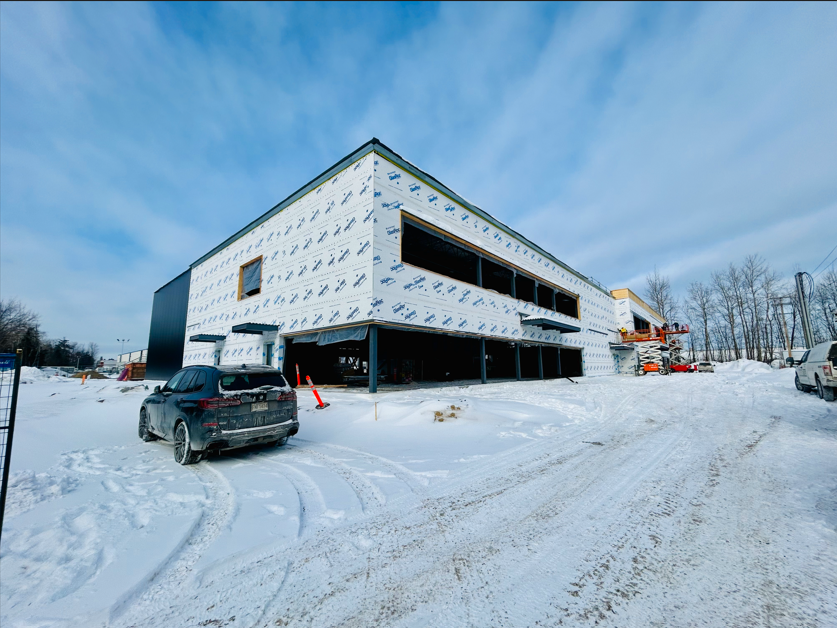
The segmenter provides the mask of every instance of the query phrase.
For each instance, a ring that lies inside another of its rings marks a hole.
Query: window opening
[[[543,307],[579,319],[578,304],[576,297],[555,289],[548,284],[541,284],[532,277],[522,272],[516,272],[479,254],[449,237],[402,217],[401,262],[474,285],[484,287]]]
[[[260,293],[262,258],[260,257],[245,265],[241,266],[240,271],[239,284],[240,288],[239,293],[239,300],[256,295]]]
[[[266,343],[265,346],[264,356],[266,365],[272,365],[273,359],[274,343]]]
[[[424,229],[404,220],[402,232],[402,247],[401,252],[402,262],[409,264],[474,285],[478,284],[478,256],[460,245],[431,233]]]
[[[514,272],[510,269],[494,262],[486,258],[482,258],[482,282],[484,287],[509,296],[513,296],[512,284],[514,279]]]
[[[539,283],[537,287],[537,295],[538,299],[537,304],[545,309],[554,310],[554,295],[555,291],[549,286],[544,284]]]
[[[650,332],[651,326],[649,322],[635,315],[633,317],[634,330],[638,332],[643,331]]]
[[[515,277],[516,298],[525,301],[532,303],[535,303],[535,280],[523,274],[517,273]]]
[[[555,291],[555,311],[569,316],[578,319],[580,318],[578,310],[578,302],[576,297],[567,294],[560,291]]]

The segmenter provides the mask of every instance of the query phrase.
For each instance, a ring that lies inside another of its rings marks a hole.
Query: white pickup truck
[[[796,373],[795,384],[797,389],[804,392],[815,390],[820,398],[829,401],[834,401],[837,394],[837,341],[829,341],[819,344],[804,353],[800,361],[794,362]],[[789,358],[788,364],[793,360]]]

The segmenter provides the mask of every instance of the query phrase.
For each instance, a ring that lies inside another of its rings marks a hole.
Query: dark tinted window
[[[223,390],[230,391],[238,391],[255,389],[263,386],[286,387],[286,382],[282,374],[277,371],[275,372],[249,372],[233,373],[222,375],[220,382],[220,386]]]
[[[206,375],[204,371],[198,371],[195,377],[190,385],[189,392],[197,392],[201,391],[204,387],[206,383]]]
[[[172,379],[160,390],[163,392],[172,392],[179,383],[183,376],[189,372],[185,371],[180,371],[172,377]]]
[[[175,392],[180,393],[188,392],[190,388],[192,380],[193,380],[197,372],[195,371],[187,371],[176,387]]]

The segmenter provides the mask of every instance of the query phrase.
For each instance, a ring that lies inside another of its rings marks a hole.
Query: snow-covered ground
[[[589,626],[837,626],[837,405],[795,391],[792,371],[740,363],[718,366],[715,373],[514,383],[368,394],[343,390],[322,390],[331,407],[315,412],[313,395],[300,390],[300,433],[284,447],[236,452],[188,468],[174,464],[171,444],[140,442],[136,430],[138,407],[147,389],[138,383],[31,378],[21,391],[5,526],[0,551],[0,625],[11,626]]]

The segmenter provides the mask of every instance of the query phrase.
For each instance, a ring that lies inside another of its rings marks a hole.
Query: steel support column
[[[369,393],[377,393],[377,333],[378,329],[376,325],[371,324],[368,331],[369,343],[369,360],[368,364],[369,376]]]
[[[480,337],[480,375],[482,384],[487,384],[486,361],[485,339]]]
[[[543,369],[542,346],[538,344],[538,369],[539,379],[542,380],[544,379]]]
[[[520,350],[520,345],[517,343],[515,343],[515,361],[516,377],[517,381],[521,381],[521,373]]]

